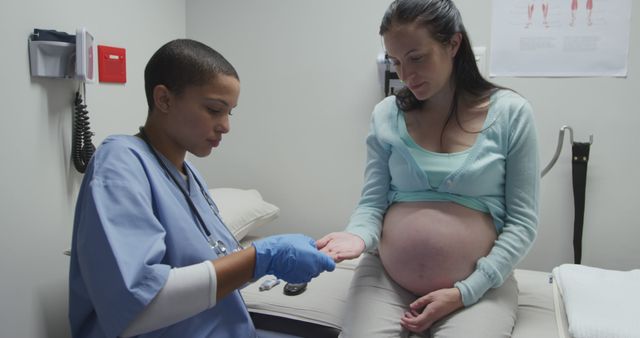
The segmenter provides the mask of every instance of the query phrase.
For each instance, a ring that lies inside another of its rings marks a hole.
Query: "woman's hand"
[[[364,252],[365,246],[363,239],[356,235],[345,232],[335,232],[327,235],[317,241],[316,240],[316,245],[319,250],[333,258],[336,263],[346,259],[353,259],[359,257]]]
[[[431,327],[434,322],[463,307],[462,298],[459,289],[455,288],[437,290],[419,298],[409,305],[410,308],[401,319],[401,325],[406,329],[412,332],[418,333],[422,332]]]

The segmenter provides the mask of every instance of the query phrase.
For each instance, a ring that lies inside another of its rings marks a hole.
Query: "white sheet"
[[[640,294],[640,270],[622,271],[608,270],[581,265],[569,264],[564,264],[553,269],[553,275],[560,291],[567,316],[570,334],[575,338],[610,338],[623,337],[627,338],[640,337]]]

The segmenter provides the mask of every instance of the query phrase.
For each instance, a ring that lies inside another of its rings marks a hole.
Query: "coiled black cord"
[[[88,111],[86,110],[87,106],[84,103],[80,91],[77,91],[75,97],[74,108],[74,115],[72,141],[72,157],[74,165],[77,171],[84,173],[89,162],[95,150],[95,146],[92,143],[91,139],[94,134],[90,131]]]

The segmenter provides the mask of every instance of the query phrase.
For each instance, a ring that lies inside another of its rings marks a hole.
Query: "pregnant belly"
[[[383,266],[392,279],[406,289],[419,296],[441,288],[451,288],[455,282],[465,279],[474,271],[477,260],[489,253],[497,236],[494,224],[490,215],[450,202],[403,202],[394,204],[388,209],[383,222],[383,228],[379,251]]]

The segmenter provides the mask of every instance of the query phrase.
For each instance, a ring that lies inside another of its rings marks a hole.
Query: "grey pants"
[[[406,330],[400,325],[400,319],[409,306],[417,297],[394,282],[385,271],[378,256],[371,254],[365,254],[355,272],[350,288],[342,330],[341,338],[364,338],[431,337],[440,338],[485,337],[489,338],[510,337],[515,324],[518,298],[518,289],[516,280],[511,274],[499,288],[491,289],[474,305],[459,310],[439,320],[428,330],[420,334],[413,333]]]

